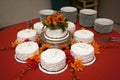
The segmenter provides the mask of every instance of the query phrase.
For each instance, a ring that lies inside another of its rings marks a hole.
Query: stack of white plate
[[[95,20],[94,26],[94,30],[101,33],[110,33],[112,31],[113,27],[113,23],[114,23],[111,19],[103,18],[99,18]]]
[[[45,10],[40,10],[39,12],[40,16],[40,20],[43,21],[45,20],[47,16],[52,15],[54,15],[52,14],[56,11],[49,9],[43,9]]]
[[[84,27],[93,27],[94,26],[94,22],[97,17],[97,11],[92,9],[84,9],[80,10],[80,25]]]
[[[77,16],[77,9],[75,7],[67,6],[66,7],[62,7],[61,9],[61,13],[66,17],[68,21],[75,22],[76,22]]]

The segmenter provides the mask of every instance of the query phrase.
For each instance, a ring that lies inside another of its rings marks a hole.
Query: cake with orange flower
[[[26,62],[27,59],[36,52],[39,52],[39,47],[37,43],[32,41],[27,41],[29,42],[24,42],[20,44],[18,44],[18,45],[15,49],[15,56],[16,60],[20,61],[21,62]]]
[[[55,74],[63,71],[64,69],[65,71],[66,65],[66,56],[64,52],[65,51],[59,50],[61,49],[51,48],[53,49],[48,49],[44,51],[41,53],[41,57],[39,58],[41,58],[40,69],[44,72],[48,73],[49,74],[54,74],[55,72]]]
[[[83,43],[76,43],[72,45],[71,48],[71,55],[73,55],[75,59],[79,59],[82,60],[83,64],[84,65],[86,65],[84,66],[92,64],[95,60],[94,52],[94,48],[91,44]]]
[[[44,22],[45,27],[46,25],[46,30],[44,35],[45,39],[47,39],[49,41],[59,41],[59,42],[68,38],[69,36],[69,32],[67,30],[68,24],[66,19],[61,13],[57,12],[56,12],[52,15],[47,17],[45,21]]]

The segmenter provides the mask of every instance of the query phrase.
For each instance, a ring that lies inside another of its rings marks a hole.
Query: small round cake
[[[74,23],[69,21],[67,22],[68,24],[68,28],[66,29],[72,33],[75,31],[75,27],[76,27]]]
[[[62,70],[66,67],[66,56],[64,52],[65,51],[63,51],[59,49],[54,48],[52,49],[48,49],[41,53],[41,56],[40,59],[41,57],[41,61],[40,65],[43,70],[47,72],[58,72]]]
[[[39,50],[39,47],[37,43],[32,41],[28,41],[30,42],[24,42],[18,45],[15,50],[15,56],[18,61],[22,62],[26,62],[27,59],[35,52]]]
[[[38,33],[36,34],[41,34],[42,30],[43,32],[45,28],[44,27],[43,23],[42,22],[39,22],[35,23],[33,27],[34,27],[34,30]]]
[[[94,39],[94,33],[89,30],[78,30],[74,32],[74,38],[76,42],[81,42],[85,43],[92,42]]]
[[[93,46],[89,44],[85,43],[76,43],[72,45],[71,48],[71,55],[75,56],[73,57],[81,60],[82,60],[84,66],[85,65],[89,65],[93,63],[95,61],[94,50]]]
[[[37,34],[35,30],[29,29],[25,29],[20,31],[17,33],[17,41],[20,42],[26,40],[24,39],[28,39],[32,41],[36,41],[36,36]]]

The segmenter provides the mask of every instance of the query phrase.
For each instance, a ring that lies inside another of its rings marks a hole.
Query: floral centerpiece
[[[52,15],[47,17],[45,21],[43,22],[46,27],[52,30],[57,29],[62,29],[62,31],[65,31],[68,26],[67,20],[61,13],[57,12],[56,12]]]

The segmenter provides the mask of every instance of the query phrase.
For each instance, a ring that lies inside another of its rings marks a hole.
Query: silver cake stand
[[[45,35],[45,32],[42,32],[40,36],[41,40],[43,44],[46,43],[50,44],[51,45],[55,48],[57,48],[61,45],[65,44],[69,44],[69,43],[72,38],[72,34],[69,32],[67,33],[69,33],[68,37],[62,40],[54,41],[55,40],[50,40],[46,39],[44,35]]]

